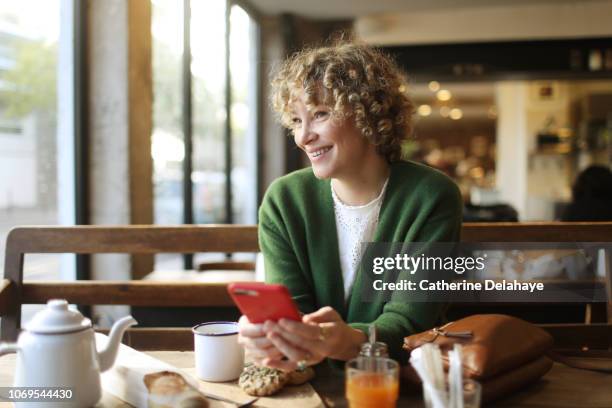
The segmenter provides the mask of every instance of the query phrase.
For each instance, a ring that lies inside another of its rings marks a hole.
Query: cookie
[[[298,369],[293,371],[289,373],[287,385],[299,385],[303,384],[307,382],[313,378],[315,374],[313,367],[307,367],[302,370]]]
[[[148,408],[208,408],[208,401],[196,390],[178,373],[167,371],[163,371],[145,375],[144,382],[148,392]]]
[[[266,396],[271,395],[281,390],[288,380],[289,375],[283,371],[271,368],[258,366],[254,364],[247,365],[240,376],[238,383],[241,389],[248,394],[254,396]]]

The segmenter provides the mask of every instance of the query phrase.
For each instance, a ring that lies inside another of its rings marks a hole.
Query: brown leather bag
[[[464,376],[481,382],[483,389],[483,401],[487,402],[536,381],[551,369],[553,362],[546,355],[553,346],[553,339],[546,331],[520,319],[505,315],[493,314],[471,316],[428,331],[409,336],[404,339],[404,349],[410,351],[427,343],[433,343],[439,345],[442,351],[445,369],[448,369],[448,351],[452,349],[455,343],[463,344],[462,353]],[[420,383],[418,377],[410,365],[404,368],[402,375],[405,380],[412,383]]]

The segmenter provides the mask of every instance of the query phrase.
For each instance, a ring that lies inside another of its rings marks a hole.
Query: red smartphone
[[[284,285],[276,284],[269,284],[258,282],[246,282],[244,283],[230,283],[228,286],[228,291],[235,303],[243,314],[246,315],[251,323],[264,323],[266,320],[277,321],[282,318],[301,321],[301,316],[297,307],[290,295],[288,290]]]

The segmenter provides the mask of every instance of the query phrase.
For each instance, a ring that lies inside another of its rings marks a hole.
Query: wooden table
[[[612,408],[612,375],[582,370],[574,369],[555,363],[554,367],[545,377],[535,384],[512,395],[488,405],[498,407],[553,408],[579,407],[584,408]],[[317,377],[313,380],[312,384],[326,404],[331,407],[347,407],[344,397],[344,381],[341,374],[332,372],[325,364],[317,369]],[[152,351],[146,353],[179,368],[188,369],[193,367],[193,352],[165,351]],[[8,355],[0,358],[0,386],[11,386],[15,360],[15,355]],[[407,392],[404,389],[397,407],[422,407],[423,405],[419,392]],[[118,400],[110,394],[105,393],[98,407],[129,407],[129,405]],[[0,403],[0,407],[9,407],[10,403]]]

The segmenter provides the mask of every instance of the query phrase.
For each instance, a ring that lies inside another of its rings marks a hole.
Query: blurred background
[[[342,30],[393,55],[410,76],[409,90],[417,105],[415,135],[404,147],[405,157],[443,170],[459,184],[465,200],[465,221],[544,221],[611,217],[605,211],[611,198],[608,174],[612,159],[612,1],[528,0],[378,0],[297,1],[285,0],[0,0],[0,260],[8,232],[14,225],[257,223],[257,208],[267,187],[273,179],[308,164],[276,120],[268,105],[269,72],[288,55],[306,46],[320,45]],[[91,257],[29,255],[26,265],[26,279],[123,279],[144,277],[153,271],[194,269],[198,264],[226,258],[224,254],[200,255],[167,254],[155,257],[106,255]],[[575,184],[579,174],[593,165],[599,167],[585,183],[590,208],[601,208],[601,214],[577,211]],[[237,260],[254,260],[247,254]]]

